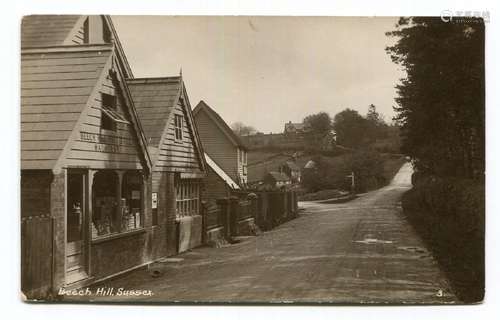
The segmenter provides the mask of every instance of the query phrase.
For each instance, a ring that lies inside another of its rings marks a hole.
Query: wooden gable
[[[63,167],[115,168],[132,169],[150,169],[149,155],[146,150],[146,144],[128,92],[112,46],[63,47],[24,50],[22,55],[21,98],[21,169],[51,169],[56,171]],[[102,101],[103,93],[116,97],[115,115],[124,121],[116,124],[115,130],[103,130],[102,121],[104,111]]]
[[[65,166],[87,166],[96,168],[144,169],[141,160],[141,152],[137,134],[132,124],[133,120],[123,93],[118,85],[119,79],[112,75],[116,73],[116,64],[112,63],[105,68],[85,111],[80,122],[64,161]],[[113,130],[105,129],[103,125],[103,117],[108,117],[105,111],[110,110],[104,104],[105,95],[115,98],[115,110],[118,121],[112,119]]]
[[[193,111],[197,127],[199,131],[204,150],[213,160],[217,165],[221,168],[233,179],[237,181],[239,176],[238,159],[238,143],[227,133],[222,125],[227,126],[223,120],[209,107],[202,101],[201,101]]]
[[[186,91],[181,77],[128,79],[128,84],[132,94],[136,108],[148,142],[148,147],[153,159],[153,170],[185,173],[190,174],[201,174],[205,172],[205,166],[202,148],[192,116]],[[182,120],[182,140],[175,139],[176,115],[180,116]]]
[[[89,45],[112,44],[115,48],[116,57],[122,71],[127,78],[133,77],[132,72],[122,48],[120,40],[109,15],[32,15],[23,17],[21,28],[21,49],[43,47],[84,45]]]
[[[23,51],[21,58],[21,169],[53,169],[65,146],[104,68],[111,56],[111,48],[107,46],[100,46],[92,49],[67,51],[68,50],[39,50]]]

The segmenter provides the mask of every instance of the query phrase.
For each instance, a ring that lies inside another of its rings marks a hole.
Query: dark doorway
[[[81,172],[68,172],[67,181],[67,213],[66,264],[66,283],[72,283],[83,279],[87,277],[86,262],[86,224],[86,174]]]

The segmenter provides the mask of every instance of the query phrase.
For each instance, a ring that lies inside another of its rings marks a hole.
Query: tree
[[[332,131],[333,127],[332,121],[328,113],[324,112],[320,112],[315,114],[309,115],[304,118],[303,122],[305,129],[307,132],[306,138],[309,146],[314,149],[319,150],[324,137]]]
[[[351,169],[355,176],[355,184],[356,192],[365,192],[380,187],[386,183],[384,175],[384,165],[383,160],[380,154],[374,150],[369,148],[362,148],[355,151],[352,156],[351,165]]]
[[[254,127],[243,124],[245,123],[239,122],[233,122],[235,123],[231,124],[231,128],[236,135],[240,136],[244,136],[251,135],[257,133],[257,131]]]
[[[385,122],[383,116],[377,112],[375,104],[370,104],[368,110],[366,117],[367,123],[367,137],[373,141],[377,139],[387,137],[388,130],[388,126]]]
[[[416,17],[414,18],[401,18],[396,26],[396,30],[386,34],[397,38],[396,45],[385,48],[392,60],[406,70],[407,78],[401,80],[400,84],[396,86],[398,93],[395,119],[401,127],[403,152],[411,156],[416,167],[420,171],[438,175],[484,179],[485,108],[484,71],[484,23],[482,19],[468,18],[458,23],[446,23],[437,17]]]
[[[357,148],[365,144],[367,139],[367,120],[360,115],[357,111],[348,108],[335,115],[333,122],[333,129],[335,130],[337,142],[340,145],[351,148]]]

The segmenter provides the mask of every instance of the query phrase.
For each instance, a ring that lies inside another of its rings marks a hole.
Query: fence
[[[204,207],[206,220],[205,221],[206,229],[209,230],[224,226],[224,218],[223,213],[220,206],[214,203],[203,203]]]
[[[233,192],[232,197],[217,199],[217,205],[204,205],[205,232],[222,227],[224,228],[223,236],[228,237],[255,233],[255,226],[263,230],[269,230],[279,225],[284,222],[296,217],[298,211],[297,196],[294,191],[280,191],[248,193],[248,192]]]
[[[53,255],[53,232],[54,224],[53,219],[49,216],[35,216],[21,219],[21,289],[28,299],[36,299],[45,298],[51,293],[52,285]]]

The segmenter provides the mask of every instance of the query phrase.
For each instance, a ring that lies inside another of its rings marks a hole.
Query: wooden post
[[[355,175],[353,171],[352,170],[351,175],[348,175],[347,178],[351,178],[351,193],[354,194],[355,194]]]
[[[116,229],[116,227],[119,229],[116,231],[121,232],[122,230],[121,231],[122,206],[121,202],[122,196],[122,185],[124,173],[124,171],[120,170],[115,170],[116,173],[118,177],[118,182],[116,188],[116,197],[117,205],[116,210],[117,210],[116,214],[116,218],[118,222],[118,228],[116,225],[114,226]],[[115,225],[117,222],[117,221],[115,221],[114,222]]]
[[[91,273],[91,252],[92,230],[92,225],[93,221],[92,217],[93,205],[93,183],[95,175],[97,171],[90,169],[88,171],[87,178],[85,200],[86,212],[85,225],[87,226],[86,231],[86,247],[87,273],[90,277]]]
[[[207,229],[207,202],[205,201],[200,201],[201,205],[200,212],[201,210],[202,222],[202,236],[201,243],[204,244],[206,243]]]
[[[229,209],[230,207],[228,198],[220,198],[216,200],[216,202],[220,209],[221,210],[223,219],[224,235],[227,240],[230,238],[230,228],[229,223],[230,225],[229,213]]]

